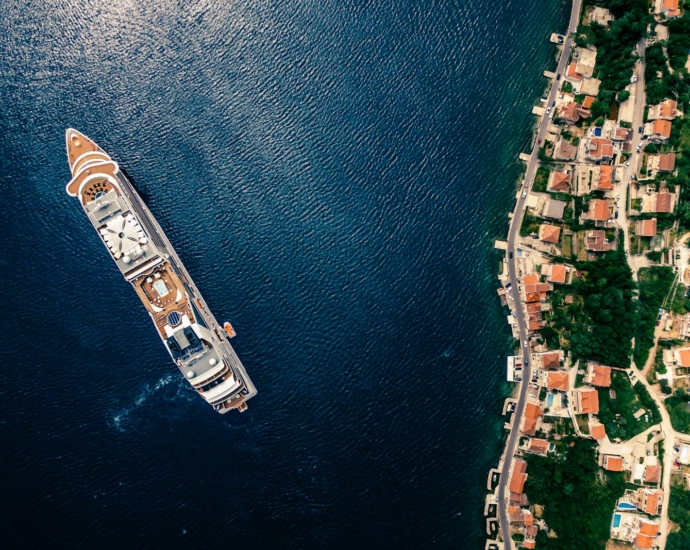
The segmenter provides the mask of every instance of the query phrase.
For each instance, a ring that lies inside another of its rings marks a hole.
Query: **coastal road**
[[[527,390],[531,379],[531,364],[529,360],[529,349],[526,345],[528,336],[523,305],[520,301],[518,291],[517,251],[515,245],[524,216],[527,194],[531,188],[536,173],[538,144],[546,135],[551,120],[546,114],[540,122],[537,133],[537,139],[525,175],[523,191],[519,196],[510,225],[508,237],[508,259],[509,279],[516,298],[514,301],[515,309],[514,315],[519,329],[524,369],[523,379],[521,385],[512,428],[506,445],[503,466],[498,487],[498,515],[500,528],[504,542],[504,549],[509,550],[513,547],[510,535],[507,507],[506,491],[519,434],[521,420],[525,410]],[[582,0],[573,0],[569,25],[563,49],[556,73],[563,76],[569,59],[575,31],[578,23]],[[546,105],[550,107],[554,101],[560,85],[560,80],[555,80],[551,88]]]

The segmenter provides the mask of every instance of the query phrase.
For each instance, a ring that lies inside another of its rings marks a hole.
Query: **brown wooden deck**
[[[196,321],[189,303],[182,283],[166,262],[155,267],[150,271],[143,274],[133,282],[136,291],[147,309],[153,317],[156,327],[162,337],[166,337],[164,327],[167,323],[167,315],[175,310],[182,316],[186,314],[192,323]],[[155,286],[165,285],[168,294],[161,296]],[[177,301],[178,289],[181,297]],[[159,312],[154,308],[163,310]]]
[[[71,130],[67,138],[68,157],[71,170],[74,172],[73,167],[76,160],[80,156],[89,151],[97,151],[98,148],[94,142],[76,130]]]
[[[106,193],[114,189],[118,195],[120,194],[119,190],[104,177],[104,178],[91,181],[83,190],[81,196],[81,201],[83,205],[85,205],[93,201],[99,193]]]

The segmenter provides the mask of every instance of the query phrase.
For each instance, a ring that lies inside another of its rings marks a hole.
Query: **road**
[[[518,298],[514,300],[515,308],[514,316],[518,325],[523,356],[524,373],[521,385],[512,428],[506,445],[503,466],[498,487],[498,517],[505,550],[509,550],[513,547],[510,532],[507,510],[506,490],[514,455],[519,437],[519,431],[526,404],[527,389],[531,380],[531,364],[529,360],[529,350],[526,344],[528,336],[523,305]],[[537,147],[535,145],[526,170],[523,192],[518,199],[511,222],[508,235],[508,248],[509,254],[508,265],[510,282],[516,296],[518,296],[518,279],[516,242],[525,212],[526,197],[533,183],[538,162]],[[560,75],[564,74],[570,53],[581,10],[581,0],[573,0],[570,20],[563,49],[556,73]],[[537,144],[546,136],[551,119],[546,115],[541,120],[537,133]],[[550,108],[555,100],[561,82],[557,79],[552,85],[546,105]]]

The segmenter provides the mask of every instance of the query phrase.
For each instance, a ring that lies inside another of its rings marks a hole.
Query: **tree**
[[[630,96],[630,92],[628,90],[624,90],[620,92],[619,91],[617,98],[617,100],[621,103],[622,103],[628,100]]]

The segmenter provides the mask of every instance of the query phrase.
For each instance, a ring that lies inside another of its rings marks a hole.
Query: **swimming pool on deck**
[[[620,525],[621,519],[621,515],[619,514],[614,514],[613,517],[613,526],[614,528],[618,528]]]
[[[620,510],[636,510],[637,508],[636,506],[627,502],[620,502],[617,507]]]

